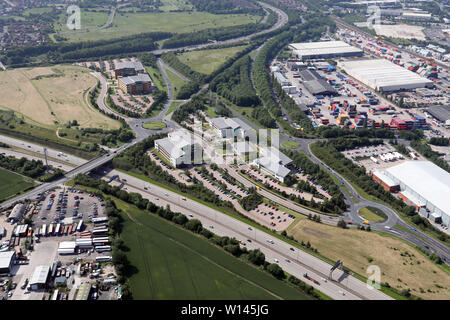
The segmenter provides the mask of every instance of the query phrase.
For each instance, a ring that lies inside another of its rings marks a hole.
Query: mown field
[[[81,17],[82,30],[68,31],[63,19],[55,29],[55,32],[71,41],[99,40],[110,39],[147,32],[164,31],[178,33],[183,33],[202,30],[210,28],[216,28],[240,25],[257,22],[262,18],[260,16],[244,14],[230,14],[216,15],[204,12],[174,12],[152,13],[142,13],[122,12],[118,11],[115,16],[112,25],[108,28],[100,30],[99,27],[105,24],[108,18],[108,12],[102,12],[98,13],[88,12],[86,13],[82,12]]]
[[[238,53],[244,50],[248,46],[236,46],[227,48],[192,51],[183,53],[177,56],[179,60],[190,67],[195,71],[205,74],[210,74],[222,65],[224,62],[233,57]]]
[[[184,80],[179,77],[174,73],[167,69],[165,69],[165,71],[172,87],[173,91],[173,97],[176,98],[178,93],[183,85],[186,83]]]
[[[381,282],[388,282],[390,286],[400,290],[410,288],[412,294],[425,299],[450,299],[450,279],[449,274],[438,267],[411,246],[400,240],[377,233],[351,229],[344,229],[317,223],[304,218],[293,227],[288,230],[288,234],[293,236],[299,241],[310,242],[313,247],[318,249],[319,253],[335,261],[339,259],[343,261],[345,266],[362,275],[367,276],[366,272],[368,265],[378,265],[382,271]]]
[[[0,169],[0,201],[8,198],[15,195],[20,192],[24,191],[24,190],[33,186],[34,184],[31,179],[28,179],[19,175],[1,168]]]
[[[59,65],[52,67],[25,68],[10,70],[0,73],[0,109],[11,110],[23,116],[24,121],[51,129],[55,129],[59,126],[63,126],[70,121],[77,120],[80,127],[89,127],[107,129],[116,129],[120,128],[120,123],[105,116],[88,106],[85,97],[86,92],[97,84],[96,78],[89,74],[89,70],[84,68],[66,65]]]
[[[379,222],[383,221],[387,219],[387,217],[385,213],[379,209],[374,207],[364,207],[359,210],[359,215],[360,215],[364,218],[369,221],[375,222]]]
[[[118,205],[134,219],[137,223],[124,214],[124,226],[121,236],[129,250],[126,254],[131,263],[135,268],[135,273],[129,278],[134,299],[217,299],[224,300],[235,299],[239,300],[254,299],[309,299],[305,295],[294,288],[234,257],[209,243],[204,239],[156,216],[146,213],[124,203],[117,201]]]

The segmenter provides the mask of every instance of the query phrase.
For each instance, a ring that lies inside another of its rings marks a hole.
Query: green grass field
[[[210,74],[214,71],[229,59],[233,57],[239,52],[248,47],[246,46],[235,46],[235,47],[216,49],[202,50],[186,52],[178,55],[179,60],[190,67],[195,71],[205,74]]]
[[[81,18],[82,30],[70,31],[69,32],[65,24],[67,17],[62,15],[60,23],[55,26],[55,32],[65,37],[70,41],[91,41],[112,39],[141,33],[162,31],[167,32],[182,33],[198,31],[210,28],[217,28],[240,25],[258,22],[261,18],[260,16],[245,14],[224,14],[216,15],[204,12],[179,12],[145,13],[117,12],[114,18],[112,25],[108,28],[100,30],[99,27],[105,24],[108,18],[108,12],[82,12]]]
[[[3,200],[15,195],[33,186],[34,184],[31,179],[24,178],[24,177],[4,169],[0,168],[0,200]]]
[[[166,115],[170,114],[171,112],[175,111],[175,109],[183,102],[181,101],[172,101],[170,106],[166,113]]]
[[[165,83],[160,70],[157,68],[150,67],[146,67],[146,69],[151,78],[159,90],[167,92],[167,88],[165,85]]]
[[[373,207],[365,207],[360,209],[359,210],[359,214],[364,218],[369,221],[374,222],[380,222],[386,220],[387,218],[386,214],[381,210],[377,208]]]
[[[282,143],[282,147],[289,149],[295,149],[299,147],[299,143],[295,141],[287,141]]]
[[[130,262],[136,269],[134,274],[129,278],[134,299],[222,299],[226,300],[233,299],[243,300],[252,299],[309,299],[303,293],[223,251],[211,244],[203,238],[181,228],[157,216],[146,213],[120,201],[117,201],[118,206],[131,216],[136,222],[132,221],[127,215],[123,215],[124,219],[124,226],[121,236],[129,250],[126,254]]]
[[[166,124],[162,122],[149,122],[144,124],[143,127],[144,128],[151,130],[157,130],[162,129],[166,127]]]
[[[186,82],[174,73],[167,69],[164,71],[166,71],[167,77],[168,77],[173,90],[173,98],[176,98],[178,93],[180,89]]]

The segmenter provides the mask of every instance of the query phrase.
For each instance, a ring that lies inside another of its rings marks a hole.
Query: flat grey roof
[[[151,78],[150,77],[148,74],[140,74],[133,76],[121,77],[119,78],[121,82],[122,82],[126,85],[132,84],[134,83],[151,82]]]
[[[442,122],[445,122],[450,119],[450,105],[446,106],[432,106],[424,110],[438,120]]]
[[[116,67],[116,70],[121,69],[129,69],[140,70],[144,70],[144,68],[141,62],[139,61],[134,61],[136,62],[130,61],[127,61],[123,62],[119,62]]]
[[[47,266],[43,265],[45,266],[40,266],[36,267],[31,278],[30,283],[31,284],[45,284],[50,271],[50,266]]]
[[[6,251],[4,252],[0,252],[0,269],[9,268],[12,259],[15,253],[14,251]]]

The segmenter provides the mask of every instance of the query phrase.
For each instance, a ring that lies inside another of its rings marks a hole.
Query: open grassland
[[[79,67],[64,65],[60,65],[52,67],[26,68],[10,70],[0,73],[0,109],[12,110],[23,117],[25,122],[51,129],[64,125],[70,121],[77,120],[80,127],[87,127],[107,129],[116,129],[120,128],[120,123],[105,116],[88,106],[85,96],[88,90],[97,84],[96,78],[91,75],[87,69]]]
[[[164,129],[166,126],[166,124],[162,122],[149,122],[144,124],[143,127],[147,129],[154,130]]]
[[[76,31],[77,33],[81,33],[88,32],[92,30],[96,30],[102,26],[107,22],[110,10],[105,8],[104,10],[96,12],[92,11],[86,11],[85,9],[81,9],[80,14],[80,28],[82,29]],[[67,21],[68,15],[64,10],[59,16],[58,20],[55,24],[54,29],[57,33],[64,37],[70,37],[70,35],[76,33],[67,28]]]
[[[197,31],[212,28],[217,28],[240,25],[258,22],[261,18],[260,16],[245,14],[224,14],[216,15],[204,12],[174,12],[152,13],[138,13],[122,12],[118,11],[110,27],[101,30],[97,27],[107,22],[108,13],[101,13],[97,16],[92,15],[91,25],[82,30],[67,32],[63,22],[59,27],[54,30],[62,36],[66,37],[69,41],[102,40],[128,36],[141,33],[162,31],[164,32],[183,33]],[[83,24],[83,13],[82,15],[82,26]]]
[[[379,209],[374,207],[364,207],[359,210],[359,215],[360,215],[367,220],[373,222],[380,222],[386,220],[387,218],[386,214]]]
[[[233,57],[238,53],[244,50],[248,46],[236,46],[234,47],[225,48],[217,49],[212,49],[193,51],[186,52],[178,55],[179,60],[190,67],[195,71],[205,74],[209,75],[218,68],[225,62],[229,59]]]
[[[163,91],[167,92],[167,88],[165,85],[165,83],[162,75],[160,70],[157,68],[150,67],[146,67],[146,69],[148,73],[158,89],[161,91]]]
[[[15,195],[33,186],[34,184],[31,179],[29,179],[4,169],[0,168],[0,201],[6,199]]]
[[[162,6],[159,7],[159,9],[165,12],[168,12],[172,10],[190,10],[193,8],[192,4],[187,1],[183,0],[161,0]]]
[[[130,262],[134,267],[134,274],[129,278],[134,299],[236,299],[240,300],[253,299],[307,299],[309,298],[294,288],[234,257],[211,244],[203,238],[181,228],[160,218],[137,209],[121,201],[117,201],[118,207],[126,212],[123,230],[121,236],[129,250],[126,254]]]
[[[282,147],[289,149],[295,149],[299,147],[299,143],[295,141],[287,141],[282,143]]]
[[[400,240],[377,233],[351,229],[342,229],[314,222],[305,218],[288,230],[288,234],[293,236],[299,241],[310,242],[313,247],[318,249],[319,253],[335,261],[341,259],[345,266],[362,275],[367,277],[366,270],[369,265],[378,265],[382,271],[381,282],[388,282],[390,286],[400,290],[410,288],[412,294],[425,299],[450,299],[450,277],[447,273],[432,263],[414,248]]]
[[[176,98],[178,93],[179,92],[181,88],[186,82],[174,73],[172,72],[168,69],[165,70],[165,71],[172,87],[173,91],[173,97]]]

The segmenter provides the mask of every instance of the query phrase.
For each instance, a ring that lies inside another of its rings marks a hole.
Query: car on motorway
[[[250,227],[248,227],[248,230],[252,230],[252,228]]]
[[[416,228],[413,227],[409,228],[413,231],[416,231]]]
[[[212,225],[208,226],[212,229],[215,227]]]
[[[277,263],[279,263],[279,260],[275,258],[274,257],[274,262]]]
[[[294,248],[291,247],[290,249],[291,251],[295,251]]]
[[[193,215],[191,214],[189,214],[189,217],[193,217]]]
[[[274,244],[274,241],[270,239],[266,241],[269,243]]]
[[[286,258],[285,261],[289,263],[292,262],[290,260]]]

